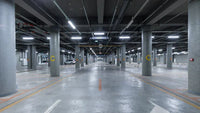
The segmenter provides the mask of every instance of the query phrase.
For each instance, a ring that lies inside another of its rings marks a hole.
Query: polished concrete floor
[[[183,69],[178,69],[168,70],[163,67],[153,67],[153,77],[141,77],[141,68],[135,64],[127,64],[127,69],[122,70],[118,67],[99,62],[84,67],[77,71],[74,68],[74,66],[61,66],[61,77],[57,77],[53,78],[49,77],[49,69],[45,68],[41,70],[27,72],[17,73],[17,77],[18,93],[7,97],[0,98],[0,112],[5,113],[200,113],[200,103],[198,100],[200,97],[195,95],[187,94],[187,70]]]

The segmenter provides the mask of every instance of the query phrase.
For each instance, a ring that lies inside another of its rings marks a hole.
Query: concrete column
[[[48,51],[48,67],[50,67],[50,51]]]
[[[168,45],[167,46],[167,69],[172,69],[172,45],[170,44]]]
[[[129,59],[128,57],[129,61],[129,64],[131,64],[131,54],[129,54]]]
[[[61,54],[60,57],[60,65],[64,65],[64,54]]]
[[[157,49],[154,48],[153,51],[153,66],[157,66]]]
[[[80,61],[79,57],[80,49],[79,45],[76,45],[75,48],[75,59],[76,61],[75,68],[78,69],[80,68]]]
[[[121,50],[122,59],[121,62],[121,68],[124,69],[125,69],[126,65],[126,52],[125,54],[126,50],[126,45],[122,45]]]
[[[42,56],[40,53],[38,60],[38,63],[41,64],[42,60],[41,62]]]
[[[139,51],[137,54],[137,62],[139,65],[141,61],[141,57]]]
[[[32,46],[32,69],[36,70],[37,64],[37,60],[36,47],[34,46]]]
[[[117,51],[117,66],[120,66],[120,48],[118,48]]]
[[[200,6],[200,0],[190,0],[188,6],[188,33],[189,37],[188,44],[188,49],[189,53],[188,58],[190,59],[194,59],[194,61],[189,61],[188,66],[188,91],[191,93],[200,95],[200,75],[199,77],[200,69],[200,59],[199,61],[200,55],[200,39],[199,41],[200,35]]]
[[[152,74],[151,60],[152,50],[152,34],[151,27],[149,26],[144,26],[142,29],[142,75],[145,76],[151,76]]]
[[[56,77],[60,76],[60,32],[58,28],[56,27],[55,27],[51,29],[50,38],[51,36],[50,45],[50,73],[51,77]]]
[[[1,52],[0,57],[1,60],[0,65],[0,96],[5,96],[13,93],[16,92],[16,65],[15,46],[15,15],[14,0],[0,0],[0,54]]]
[[[84,57],[84,49],[82,49],[81,54],[81,67],[84,67],[84,60],[85,62]]]
[[[31,57],[32,51],[31,47],[32,48],[33,47],[29,46],[27,48],[28,51],[27,56],[28,68],[28,69],[32,69],[32,60],[31,62],[32,59],[32,55]]]
[[[115,64],[115,52],[113,52],[112,55],[112,64]]]
[[[164,56],[163,60],[165,61],[163,61],[165,65],[166,63],[166,53],[164,53]]]
[[[28,69],[31,69],[36,70],[37,64],[37,60],[36,51],[36,47],[34,46],[28,46],[28,60],[27,58],[28,64]]]
[[[89,53],[87,51],[86,58],[86,65],[89,65]]]

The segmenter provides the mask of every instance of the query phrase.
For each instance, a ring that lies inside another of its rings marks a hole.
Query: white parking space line
[[[170,112],[158,105],[152,102],[149,103],[151,103],[155,106],[154,107],[150,113],[170,113]]]
[[[49,107],[44,113],[51,113],[56,106],[61,102],[61,100],[57,100],[54,104]]]

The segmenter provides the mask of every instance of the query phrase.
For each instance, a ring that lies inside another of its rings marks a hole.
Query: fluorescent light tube
[[[23,40],[33,40],[35,38],[31,37],[23,37]]]
[[[94,32],[94,35],[105,35],[105,33],[103,32]]]
[[[47,37],[47,40],[50,40],[51,38],[52,37]]]
[[[152,39],[156,38],[154,37],[156,36],[152,36]]]
[[[69,25],[74,29],[76,29],[75,25],[70,21],[68,21]]]
[[[118,38],[123,39],[130,39],[130,36],[121,36]]]
[[[107,37],[103,37],[100,36],[96,37],[91,37],[91,39],[96,40],[104,40],[109,38]]]
[[[176,39],[180,37],[181,36],[168,36],[169,39]]]
[[[83,38],[81,37],[77,37],[79,36],[75,37],[71,37],[71,39],[76,40],[81,40]]]

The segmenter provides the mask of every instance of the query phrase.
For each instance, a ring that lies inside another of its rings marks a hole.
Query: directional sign
[[[55,60],[55,56],[51,56],[50,59],[53,63]]]
[[[147,61],[151,61],[151,55],[148,55],[145,57]]]

